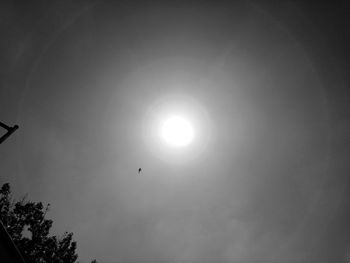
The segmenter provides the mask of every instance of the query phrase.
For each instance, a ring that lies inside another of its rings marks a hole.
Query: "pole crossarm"
[[[18,125],[13,125],[15,126],[11,127],[1,122],[0,121],[0,126],[8,131],[1,137],[0,138],[0,144],[6,140],[10,135],[16,131],[19,127]]]

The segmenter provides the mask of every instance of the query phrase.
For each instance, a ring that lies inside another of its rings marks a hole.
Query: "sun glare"
[[[142,136],[145,144],[150,152],[160,159],[169,163],[176,164],[185,164],[193,160],[205,151],[210,141],[212,127],[208,113],[199,102],[193,98],[189,96],[181,94],[169,94],[161,97],[151,104],[145,113],[142,128]]]
[[[165,120],[161,127],[161,136],[165,143],[173,147],[183,147],[188,145],[192,142],[194,135],[194,131],[192,126],[190,122],[186,119],[180,116],[171,116]]]

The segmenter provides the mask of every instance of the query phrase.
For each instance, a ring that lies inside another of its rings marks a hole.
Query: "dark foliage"
[[[78,255],[76,253],[77,244],[72,239],[73,233],[65,232],[62,236],[58,237],[54,235],[50,236],[49,232],[53,222],[52,220],[44,219],[49,208],[49,204],[45,207],[41,202],[29,202],[25,197],[18,201],[12,200],[10,185],[7,183],[0,188],[0,218],[7,231],[22,254],[27,263],[44,263],[48,262],[57,263],[73,263],[77,262]],[[97,263],[94,259],[93,263]]]

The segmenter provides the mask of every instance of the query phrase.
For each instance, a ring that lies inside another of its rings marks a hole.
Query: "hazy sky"
[[[239,1],[231,3],[144,1],[95,2],[59,1],[7,1],[0,5],[1,42],[0,120],[10,125],[18,124],[20,129],[1,146],[0,156],[1,174],[0,183],[10,182],[16,195],[29,194],[30,199],[52,204],[48,217],[54,220],[53,233],[73,232],[78,245],[79,259],[84,262],[95,258],[100,262],[200,263],[225,262],[350,262],[349,165],[350,148],[349,65],[349,20],[346,5],[317,4],[309,5],[285,1],[276,5]],[[192,114],[198,136],[194,144],[177,152],[151,138],[152,115],[174,104],[186,107]],[[137,173],[139,166],[143,170],[141,176]]]

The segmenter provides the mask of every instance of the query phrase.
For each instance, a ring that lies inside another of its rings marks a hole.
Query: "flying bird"
[[[140,174],[142,170],[140,167],[138,170],[138,174]]]

